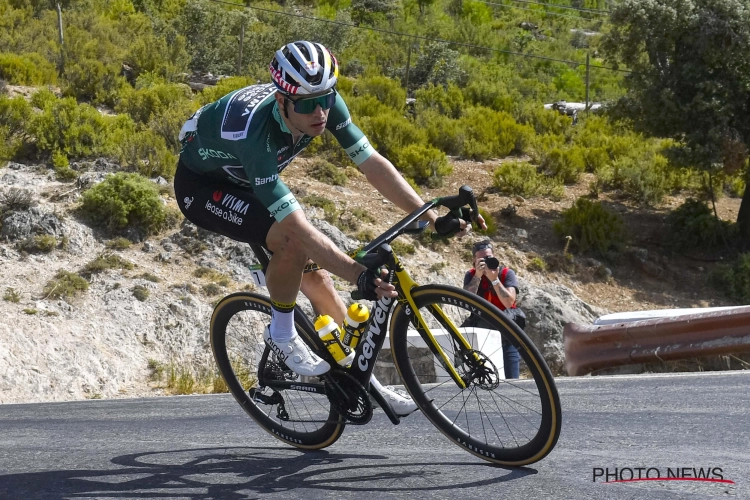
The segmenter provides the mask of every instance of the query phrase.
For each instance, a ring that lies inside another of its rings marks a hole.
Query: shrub
[[[4,53],[0,53],[0,79],[4,80],[13,85],[38,86],[48,84],[55,84],[57,81],[57,74],[55,66],[40,55],[35,53],[20,54]]]
[[[505,112],[499,112],[483,107],[473,107],[467,109],[459,121],[466,138],[463,155],[469,158],[482,161],[493,157],[497,158],[506,156],[513,152],[523,152],[526,148],[533,133],[530,127],[516,123],[512,116]]]
[[[411,144],[396,151],[393,159],[396,167],[405,175],[413,179],[416,183],[426,184],[430,187],[439,187],[442,183],[442,178],[452,172],[452,168],[443,152],[435,148],[421,144]]]
[[[575,183],[578,179],[579,175],[585,170],[586,165],[581,148],[575,146],[567,148],[555,148],[545,154],[541,166],[548,175],[560,179],[563,183],[570,184]]]
[[[229,277],[225,274],[210,268],[206,267],[200,267],[195,270],[193,274],[197,277],[206,279],[211,281],[221,286],[227,286],[230,282]]]
[[[149,290],[145,286],[141,285],[135,285],[132,290],[133,296],[138,300],[142,302],[146,301],[150,295]]]
[[[158,83],[135,89],[129,87],[119,95],[119,100],[114,110],[120,113],[128,113],[137,123],[146,124],[153,117],[162,115],[171,107],[176,105],[180,100],[188,100],[192,97],[190,89],[187,85],[181,84]],[[188,115],[183,118],[187,119]]]
[[[44,288],[45,298],[50,298],[55,299],[59,298],[72,297],[76,295],[80,292],[84,292],[88,289],[89,285],[88,281],[76,273],[60,270],[53,279],[48,282]]]
[[[424,88],[417,90],[415,94],[417,115],[428,112],[435,112],[441,116],[454,119],[460,118],[464,105],[464,97],[460,90],[457,86],[450,84],[447,89],[440,86],[430,85]]]
[[[93,274],[97,274],[109,269],[124,269],[131,270],[135,266],[130,262],[115,254],[107,253],[99,255],[93,260],[86,264],[82,270],[82,272],[89,276]]]
[[[712,277],[712,282],[716,288],[723,290],[727,296],[743,304],[750,303],[750,253],[741,253],[734,262],[729,265],[719,267]]]
[[[543,259],[538,256],[534,256],[529,262],[527,266],[529,270],[542,273],[547,271],[547,263]]]
[[[204,285],[201,289],[202,293],[207,296],[211,297],[212,296],[216,296],[222,292],[222,287],[215,283],[211,283]]]
[[[407,254],[412,255],[416,253],[416,249],[413,245],[396,240],[390,243],[390,245],[394,252],[394,253],[402,255]]]
[[[154,283],[158,283],[162,280],[159,277],[151,273],[147,272],[146,272],[137,276],[137,277]]]
[[[621,217],[608,211],[598,202],[593,202],[584,198],[578,198],[572,207],[562,212],[562,220],[554,223],[554,230],[560,236],[572,236],[571,246],[582,253],[590,252],[605,258],[621,250],[625,242],[625,233]]]
[[[19,247],[22,250],[31,253],[48,253],[55,249],[58,243],[55,237],[48,234],[40,235],[31,236],[20,242]]]
[[[309,172],[310,176],[319,181],[332,185],[337,185],[342,186],[346,184],[347,178],[346,174],[334,165],[327,161],[321,158],[317,158],[313,162],[312,166]]]
[[[118,145],[118,159],[124,165],[146,177],[152,177],[161,176],[167,179],[171,179],[176,171],[177,157],[169,147],[163,137],[150,129],[140,131],[125,135]]]
[[[7,287],[4,293],[3,298],[4,300],[9,302],[16,303],[20,302],[21,295],[18,291],[11,287]]]
[[[441,150],[447,155],[460,156],[464,154],[464,142],[466,138],[463,130],[459,121],[451,119],[432,110],[427,110],[418,114],[417,122],[426,131],[427,139],[431,145]]]
[[[513,196],[518,195],[526,197],[541,195],[556,198],[561,198],[564,191],[561,181],[556,178],[550,178],[538,173],[536,167],[526,162],[508,161],[500,165],[494,172],[494,186],[502,193]]]
[[[12,187],[0,193],[0,207],[8,211],[25,211],[37,204],[36,203],[30,190],[21,188]]]
[[[89,218],[95,226],[102,227],[112,231],[120,231],[131,228],[149,234],[155,233],[169,225],[169,214],[160,197],[156,185],[138,174],[117,173],[109,176],[103,181],[84,193],[82,199],[81,212]]]
[[[378,152],[389,158],[397,151],[413,144],[423,145],[428,141],[425,131],[419,128],[414,124],[390,108],[382,107],[386,111],[375,116],[365,118],[361,120],[361,127]]]
[[[406,101],[406,92],[397,81],[383,76],[374,76],[372,77],[359,79],[354,83],[353,92],[355,96],[364,95],[374,96],[378,101],[387,106],[402,112]]]
[[[105,244],[106,248],[114,250],[124,250],[128,248],[132,245],[132,242],[126,238],[122,237],[118,237],[108,241]]]
[[[669,225],[668,240],[672,247],[679,250],[686,250],[700,248],[712,248],[722,243],[724,238],[729,239],[734,236],[735,226],[729,222],[716,219],[710,208],[703,202],[693,199],[688,199],[679,207],[669,214],[667,221]]]

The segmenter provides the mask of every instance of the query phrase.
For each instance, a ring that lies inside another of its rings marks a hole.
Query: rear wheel
[[[260,387],[258,383],[259,366],[263,367],[266,380],[271,379],[298,381],[298,376],[292,372],[269,350],[265,363],[262,361],[266,347],[262,337],[263,330],[271,321],[271,304],[269,298],[251,293],[237,293],[223,298],[215,308],[211,322],[210,336],[213,353],[221,374],[229,390],[240,405],[257,424],[278,439],[299,448],[318,449],[331,445],[339,438],[344,428],[344,420],[328,401],[326,395],[294,390],[282,390],[277,392],[267,387]],[[296,326],[301,333],[305,327],[298,322]]]
[[[410,307],[399,302],[395,308],[390,327],[392,353],[397,368],[407,388],[425,416],[450,440],[471,453],[494,463],[517,466],[535,462],[546,456],[556,444],[561,428],[561,409],[559,397],[552,375],[543,358],[525,333],[501,311],[484,299],[456,287],[428,285],[413,289],[411,293],[422,317],[466,386],[462,388],[450,375],[443,360],[427,347],[426,335],[416,330],[416,317]],[[463,346],[448,334],[448,325],[440,310],[458,327],[475,311],[489,324],[487,328],[460,328],[470,347]],[[505,379],[503,345],[509,343],[516,347],[520,356],[521,379]]]

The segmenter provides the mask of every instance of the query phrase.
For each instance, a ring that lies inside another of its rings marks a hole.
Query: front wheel
[[[551,373],[542,356],[525,333],[495,306],[476,295],[455,287],[436,285],[427,285],[410,290],[411,294],[425,323],[446,356],[430,346],[428,336],[417,327],[416,316],[409,305],[399,302],[394,310],[390,326],[392,354],[397,368],[406,387],[426,417],[449,439],[472,454],[494,463],[517,466],[533,463],[545,457],[555,446],[561,430],[561,408],[559,396]],[[515,355],[508,349],[512,344],[520,355],[520,379],[505,379],[503,365]],[[485,321],[484,328],[459,328],[465,342],[450,334],[453,325],[460,327],[474,313]],[[462,382],[458,383],[450,373],[449,362]]]
[[[270,298],[251,293],[237,293],[225,297],[215,307],[211,321],[210,335],[212,350],[220,372],[229,390],[240,405],[259,426],[281,441],[302,449],[319,449],[333,444],[340,436],[344,428],[344,420],[332,406],[325,395],[289,389],[276,392],[269,388],[259,386],[257,374],[260,367],[264,369],[265,379],[296,380],[297,376],[287,369],[265,346],[262,336],[264,328],[271,322],[271,305]],[[301,322],[295,322],[299,333],[307,332]],[[263,360],[264,351],[269,351],[265,360]]]

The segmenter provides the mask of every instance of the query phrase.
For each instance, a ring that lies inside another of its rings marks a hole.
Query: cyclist
[[[264,340],[295,373],[307,376],[320,376],[330,369],[329,364],[311,351],[297,334],[293,320],[293,310],[298,292],[303,291],[316,311],[328,314],[341,326],[346,309],[326,271],[303,272],[310,261],[354,284],[368,301],[397,296],[394,287],[350,258],[310,224],[294,196],[278,174],[316,137],[329,130],[374,187],[398,207],[408,212],[422,206],[423,202],[387,159],[376,152],[360,129],[352,123],[346,104],[335,88],[338,75],[338,62],[329,50],[318,42],[298,41],[279,48],[270,64],[271,83],[245,87],[199,109],[183,126],[179,136],[183,145],[174,181],[179,206],[186,218],[198,226],[241,242],[258,243],[273,253],[266,274],[266,283],[272,302],[272,321],[264,332]],[[425,216],[441,234],[465,235],[471,226],[449,214],[440,218],[433,212]],[[407,414],[417,408],[408,397],[389,391],[389,396],[397,413]],[[381,387],[373,377],[372,382]]]

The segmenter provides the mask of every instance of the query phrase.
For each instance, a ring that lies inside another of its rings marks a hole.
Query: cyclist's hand
[[[360,275],[357,281],[357,288],[360,295],[363,300],[379,300],[384,297],[396,297],[397,293],[393,285],[384,281],[376,275],[376,273],[366,268]],[[387,271],[381,270],[381,277],[387,277]]]

